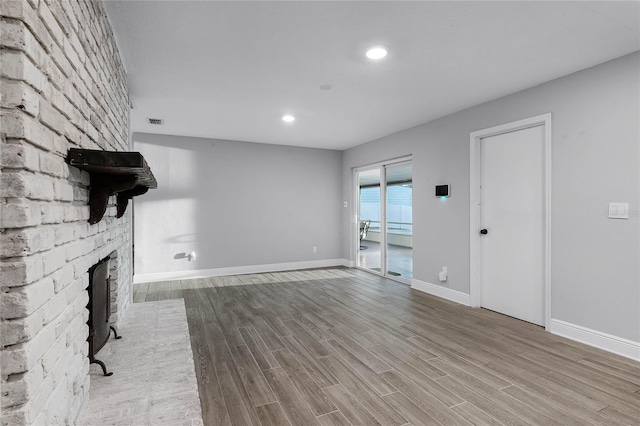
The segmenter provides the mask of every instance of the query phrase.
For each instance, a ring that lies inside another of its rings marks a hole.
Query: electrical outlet
[[[623,203],[617,202],[615,203],[609,203],[609,208],[608,217],[616,219],[629,219],[629,203]]]
[[[444,266],[442,267],[442,271],[438,273],[439,281],[442,282],[446,282],[447,280],[447,268],[448,267]]]

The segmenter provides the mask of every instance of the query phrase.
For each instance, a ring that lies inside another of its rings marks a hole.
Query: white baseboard
[[[142,283],[185,279],[204,278],[214,276],[222,276],[284,271],[339,266],[348,266],[350,262],[346,259],[325,259],[321,260],[296,262],[273,264],[255,265],[231,267],[198,270],[137,274],[133,276],[133,284]]]
[[[422,281],[415,279],[411,279],[411,288],[448,300],[464,305],[470,306],[470,298],[469,294],[454,290],[441,286]]]
[[[550,324],[547,330],[554,334],[592,346],[610,352],[635,360],[640,361],[640,342],[636,342],[623,338],[556,319],[551,319]]]

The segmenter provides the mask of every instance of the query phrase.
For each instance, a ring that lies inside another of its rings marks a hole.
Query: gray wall
[[[134,200],[135,274],[170,272],[342,258],[339,232],[342,209],[341,200],[341,152],[263,144],[134,133],[134,149],[142,153],[156,176],[159,187]],[[196,250],[197,260],[193,262],[174,257]],[[312,253],[312,246],[318,246],[318,253]]]
[[[549,112],[552,114],[552,318],[561,320],[635,341],[640,341],[640,231],[638,215],[640,196],[639,108],[640,98],[640,53],[630,55],[568,76],[347,150],[343,158],[343,200],[351,200],[351,168],[405,155],[412,153],[414,162],[414,278],[437,284],[437,273],[444,264],[449,270],[448,287],[465,293],[469,291],[469,132]],[[608,202],[629,201],[633,216],[627,220],[610,220],[606,215]],[[352,227],[349,214],[345,211],[342,223],[344,256],[354,260],[354,251],[348,232]],[[432,196],[434,184],[447,183],[452,184],[452,197],[444,202]]]

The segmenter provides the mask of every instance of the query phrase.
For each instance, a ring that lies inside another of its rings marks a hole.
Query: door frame
[[[413,163],[412,155],[392,159],[352,168],[352,185],[351,238],[351,254],[353,261],[351,263],[355,268],[396,281],[409,285],[411,284],[411,280],[385,275],[387,271],[386,262],[387,262],[386,245],[387,240],[386,229],[386,167],[404,163]],[[381,262],[380,273],[366,268],[358,266],[359,246],[360,242],[357,237],[359,230],[359,216],[360,200],[359,191],[358,172],[369,170],[380,169],[380,189],[381,207],[380,216],[381,230],[380,234]],[[384,179],[385,184],[381,185]],[[382,232],[383,228],[385,232]]]
[[[551,312],[551,248],[550,244],[551,220],[551,154],[552,138],[551,121],[552,117],[551,112],[532,117],[476,131],[470,133],[470,265],[470,306],[475,307],[481,307],[482,300],[482,274],[480,229],[481,221],[481,190],[480,186],[482,161],[480,145],[483,138],[499,135],[539,126],[544,126],[543,159],[543,215],[544,219],[543,230],[543,307],[543,318],[545,329],[550,326]]]

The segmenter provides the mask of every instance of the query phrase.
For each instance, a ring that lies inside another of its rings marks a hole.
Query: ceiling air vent
[[[148,120],[149,124],[156,125],[163,125],[163,121],[162,119],[152,118],[148,118]]]

